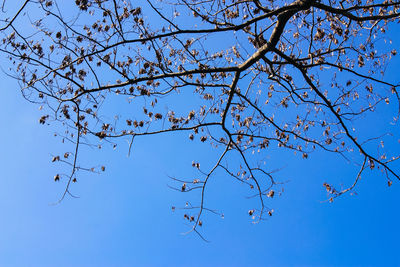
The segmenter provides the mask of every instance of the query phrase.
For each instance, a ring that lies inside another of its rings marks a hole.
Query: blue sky
[[[51,205],[62,195],[63,183],[55,183],[52,178],[61,166],[50,163],[53,155],[65,150],[68,144],[61,144],[59,139],[52,134],[58,130],[56,125],[44,126],[37,123],[41,113],[36,106],[23,100],[15,81],[1,73],[0,108],[0,143],[2,148],[0,155],[0,266],[295,266],[400,266],[400,257],[398,253],[400,234],[398,223],[400,216],[398,204],[400,199],[400,188],[398,180],[389,189],[384,178],[375,172],[366,172],[357,189],[358,194],[354,196],[346,195],[331,203],[326,202],[327,195],[321,184],[326,181],[346,181],[350,184],[356,169],[331,155],[315,153],[306,161],[298,159],[286,163],[284,158],[275,162],[283,168],[279,174],[291,180],[285,185],[285,193],[270,203],[275,212],[273,217],[259,224],[252,224],[247,212],[251,206],[242,187],[220,173],[213,178],[207,201],[224,213],[224,218],[208,215],[203,227],[203,235],[212,242],[206,243],[194,234],[183,235],[189,228],[180,212],[171,212],[171,206],[181,206],[186,199],[184,195],[167,187],[171,182],[167,175],[182,176],[192,172],[190,162],[196,158],[207,164],[211,150],[187,141],[187,135],[166,135],[136,139],[131,156],[127,157],[128,145],[122,141],[119,149],[115,151],[106,145],[105,150],[83,149],[82,160],[106,165],[106,171],[100,175],[82,173],[72,191],[81,197],[77,199],[68,198],[58,205]],[[390,64],[386,76],[390,81],[396,81],[400,67],[400,60],[396,57]],[[395,48],[400,46],[399,27],[391,29]],[[398,143],[388,144],[394,149],[399,149]],[[366,130],[371,125],[362,125]],[[5,66],[3,59],[0,65]]]

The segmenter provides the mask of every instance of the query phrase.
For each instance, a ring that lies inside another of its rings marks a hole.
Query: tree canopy
[[[342,194],[353,191],[363,173],[369,170],[376,171],[389,186],[400,177],[395,163],[400,154],[384,144],[399,139],[398,132],[366,131],[356,129],[359,121],[373,123],[376,111],[389,105],[392,122],[396,125],[400,111],[399,84],[385,79],[384,72],[390,59],[397,54],[386,32],[390,25],[399,21],[400,2],[367,0],[323,0],[269,1],[251,0],[233,1],[179,0],[175,1],[155,0],[130,1],[114,0],[77,0],[73,3],[63,1],[27,0],[22,2],[19,10],[7,11],[7,1],[3,1],[2,11],[5,15],[0,30],[3,36],[0,51],[9,58],[11,65],[7,73],[19,81],[23,96],[29,101],[42,106],[45,113],[38,121],[42,124],[60,125],[65,131],[60,134],[62,141],[70,141],[74,148],[71,152],[62,152],[52,160],[63,162],[71,168],[68,175],[55,174],[54,180],[66,183],[61,199],[74,193],[72,187],[80,171],[105,171],[104,165],[98,168],[82,167],[79,162],[81,146],[115,145],[118,139],[129,139],[129,152],[142,136],[184,132],[190,140],[210,145],[218,156],[212,167],[204,170],[196,160],[191,164],[200,174],[190,178],[172,177],[176,190],[198,195],[198,203],[188,203],[184,209],[184,215],[197,233],[205,212],[213,212],[212,203],[205,205],[207,184],[217,170],[222,170],[228,176],[249,188],[249,194],[258,200],[259,206],[250,209],[248,213],[257,222],[274,213],[267,203],[284,187],[275,169],[264,162],[281,150],[290,151],[306,160],[316,151],[336,154],[344,160],[360,166],[349,184],[341,188],[321,180],[331,201]]]

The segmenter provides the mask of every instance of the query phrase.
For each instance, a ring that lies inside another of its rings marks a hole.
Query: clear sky
[[[356,195],[346,195],[331,203],[326,202],[327,196],[322,184],[326,181],[352,181],[355,169],[349,168],[343,161],[325,154],[311,155],[310,159],[287,162],[283,159],[279,167],[285,167],[280,174],[289,178],[284,194],[270,203],[275,212],[271,218],[259,224],[252,224],[247,212],[250,206],[245,193],[240,186],[224,175],[214,177],[208,199],[216,208],[224,213],[224,218],[208,215],[201,232],[212,242],[206,243],[194,234],[181,234],[189,229],[181,213],[171,211],[171,206],[180,206],[186,199],[184,195],[167,187],[171,182],[167,175],[183,175],[190,171],[190,162],[196,158],[207,162],[209,150],[182,140],[182,135],[167,135],[138,139],[134,144],[131,156],[127,157],[128,144],[121,141],[121,147],[115,151],[107,147],[102,151],[95,149],[86,149],[83,154],[83,161],[106,163],[106,171],[100,175],[94,174],[81,174],[73,191],[81,197],[77,199],[67,198],[59,205],[52,205],[61,195],[64,188],[63,183],[55,183],[52,178],[60,166],[51,163],[51,157],[66,148],[53,134],[57,129],[55,125],[44,126],[37,123],[41,113],[36,105],[26,102],[21,96],[18,84],[0,72],[1,85],[0,95],[0,266],[400,266],[400,232],[399,228],[400,212],[400,182],[395,180],[392,187],[388,187],[384,178],[375,172],[366,172],[358,186]],[[393,82],[399,79],[400,59],[396,57],[391,63],[385,76]],[[399,27],[390,29],[396,47],[400,47]],[[391,144],[394,149],[399,149],[398,144]],[[1,60],[1,67],[5,67],[6,62]],[[377,126],[364,125],[365,128]]]

